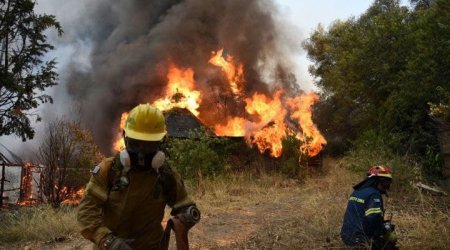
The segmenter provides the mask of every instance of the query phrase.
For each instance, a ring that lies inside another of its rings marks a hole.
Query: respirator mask
[[[126,137],[125,139],[126,149],[129,155],[131,167],[139,169],[143,169],[143,170],[152,168],[152,161],[155,155],[158,151],[160,143],[159,141],[145,141],[137,140]]]

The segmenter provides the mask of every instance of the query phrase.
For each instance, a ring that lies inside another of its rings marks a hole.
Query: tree
[[[27,139],[32,139],[34,135],[34,130],[30,123],[30,117],[36,117],[36,121],[40,121],[41,118],[36,114],[29,111],[43,103],[52,102],[52,97],[42,92],[47,88],[57,84],[57,74],[55,71],[56,60],[43,61],[42,57],[50,50],[55,48],[47,42],[47,37],[43,32],[49,28],[55,28],[59,35],[63,33],[60,25],[52,15],[39,15],[34,12],[35,2],[31,0],[0,0],[0,135],[6,135],[15,134],[21,137],[24,142]]]
[[[38,155],[39,162],[44,165],[42,186],[44,194],[49,202],[57,207],[65,198],[66,193],[62,192],[64,187],[69,187],[80,186],[86,183],[89,176],[89,170],[100,161],[101,157],[97,146],[94,142],[90,133],[86,130],[82,129],[78,123],[67,120],[63,118],[59,118],[49,123],[44,137],[39,148]]]
[[[321,128],[332,134],[345,130],[352,141],[369,132],[386,137],[395,153],[410,153],[422,159],[426,159],[428,154],[435,155],[438,151],[435,126],[429,116],[429,103],[439,103],[439,97],[436,93],[436,88],[441,88],[445,93],[450,90],[450,72],[448,68],[450,57],[449,43],[450,39],[450,4],[448,0],[424,1],[412,1],[415,5],[428,6],[410,10],[399,5],[399,0],[376,0],[360,18],[351,18],[345,21],[337,21],[327,30],[319,27],[304,44],[310,58],[316,63],[309,70],[316,78],[316,83],[323,91],[324,102],[318,112]]]

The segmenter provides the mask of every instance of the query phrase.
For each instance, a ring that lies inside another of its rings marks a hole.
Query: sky
[[[371,4],[374,0],[316,0],[312,1],[300,0],[274,0],[277,6],[282,20],[294,27],[293,31],[300,33],[295,36],[299,40],[294,42],[298,48],[297,52],[294,56],[296,65],[294,73],[301,88],[306,91],[316,91],[312,77],[308,72],[308,66],[312,64],[307,58],[306,52],[302,49],[301,44],[315,29],[320,24],[326,28],[337,19],[343,20],[361,15]],[[62,2],[59,0],[37,0],[36,12],[38,12],[55,15],[62,25],[65,32],[62,38],[58,38],[49,34],[50,39],[57,38],[54,44],[56,49],[47,55],[50,58],[55,58],[58,62],[57,68],[60,72],[60,82],[64,80],[65,75],[62,71],[67,65],[71,61],[75,58],[75,62],[79,64],[88,66],[89,58],[90,45],[88,41],[78,41],[76,46],[64,44],[64,40],[72,40],[71,36],[70,28],[80,24],[71,23],[64,20],[74,20],[77,15],[82,15],[88,7],[89,0],[67,0]],[[51,109],[47,109],[44,105],[39,107],[38,112],[42,113],[45,121],[51,119],[56,115],[64,115],[61,108],[66,100],[67,97],[61,89],[64,85],[60,85],[51,89],[49,94],[58,93],[53,95],[55,104],[52,105]],[[0,136],[0,143],[10,148],[12,151],[17,152],[25,148],[29,148],[38,141],[39,136],[30,142],[22,143],[20,139],[14,136]],[[40,122],[36,127],[36,133],[38,136],[42,129],[44,122]],[[401,0],[401,5],[408,5],[409,0]]]
[[[299,28],[300,36],[304,40],[308,38],[309,36],[317,27],[320,23],[325,28],[329,27],[336,19],[345,20],[351,17],[358,17],[368,9],[373,2],[373,0],[316,0],[312,1],[302,0],[274,0],[279,7],[282,16],[286,17],[290,23]],[[317,90],[313,83],[313,78],[308,72],[308,68],[312,63],[308,59],[305,51],[301,47],[296,57],[297,69],[295,73],[301,87],[305,90]],[[407,0],[401,0],[401,5],[408,5],[409,1]]]

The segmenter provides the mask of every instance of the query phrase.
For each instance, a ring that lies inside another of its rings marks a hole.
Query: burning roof
[[[170,137],[182,138],[186,138],[190,137],[190,131],[200,131],[204,129],[209,132],[210,135],[214,135],[214,132],[208,128],[192,113],[188,109],[182,108],[174,108],[164,112],[166,120],[167,130],[167,135]]]

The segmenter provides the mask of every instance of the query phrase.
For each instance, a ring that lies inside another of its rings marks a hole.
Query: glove
[[[395,225],[392,224],[390,220],[386,220],[388,221],[384,221],[383,224],[384,228],[386,232],[391,232],[395,230]]]
[[[396,243],[397,241],[397,237],[394,231],[390,231],[392,232],[388,232],[386,235],[386,240],[389,242]]]
[[[117,237],[112,234],[108,234],[102,242],[102,246],[101,249],[108,250],[133,250],[129,244],[133,243],[136,240],[132,239],[125,239]]]

